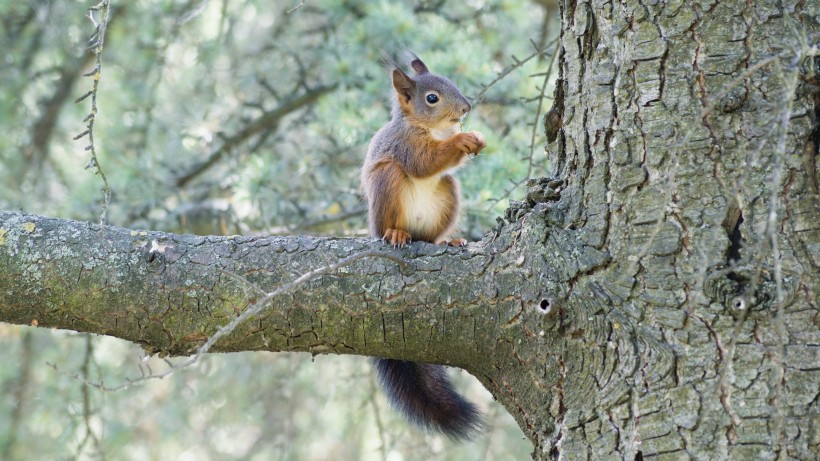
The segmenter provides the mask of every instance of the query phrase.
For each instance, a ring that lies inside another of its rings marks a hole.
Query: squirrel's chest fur
[[[409,177],[405,185],[405,192],[402,196],[402,206],[404,213],[405,225],[410,234],[416,236],[429,236],[438,237],[443,230],[444,223],[453,212],[457,204],[453,200],[452,195],[446,187],[442,187],[442,175],[436,175],[428,178],[419,178]]]

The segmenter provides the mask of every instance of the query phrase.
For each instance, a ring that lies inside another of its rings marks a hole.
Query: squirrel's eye
[[[432,105],[437,103],[439,101],[439,97],[434,93],[430,93],[426,95],[426,99],[427,103]]]

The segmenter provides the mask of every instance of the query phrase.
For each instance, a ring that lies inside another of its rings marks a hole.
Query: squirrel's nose
[[[462,108],[463,114],[465,114],[471,111],[471,106],[469,102],[465,102],[465,104]]]

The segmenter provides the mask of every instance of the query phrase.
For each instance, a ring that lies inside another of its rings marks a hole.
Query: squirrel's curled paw
[[[470,131],[468,134],[472,135],[475,138],[476,146],[475,150],[471,153],[477,154],[484,148],[486,147],[486,141],[483,134],[477,131]]]
[[[487,145],[483,134],[477,131],[470,131],[470,132],[455,134],[455,147],[462,152],[470,154],[478,154]]]

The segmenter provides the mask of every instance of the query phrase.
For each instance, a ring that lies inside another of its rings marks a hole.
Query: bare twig
[[[93,60],[93,54],[86,54],[82,60],[76,60],[72,59],[70,63],[54,70],[60,73],[53,94],[41,104],[42,114],[32,126],[29,146],[25,148],[26,164],[25,169],[20,176],[24,177],[32,167],[37,175],[42,175],[41,169],[44,163],[48,160],[50,143],[53,134],[58,125],[57,120],[66,101],[70,98],[74,84],[84,68]]]
[[[558,5],[549,5],[541,3],[541,6],[544,14],[541,23],[538,44],[538,48],[545,49],[547,40],[551,34],[550,27],[553,22],[557,24],[558,20],[554,17],[558,12]],[[539,61],[543,61],[543,57],[539,57]]]
[[[756,72],[769,65],[776,64],[782,59],[791,58],[796,62],[805,57],[818,55],[820,49],[816,46],[804,46],[801,51],[789,50],[774,54],[753,64],[724,85],[713,95],[703,99],[703,108],[698,115],[701,121],[706,125],[720,101],[733,89],[741,85],[748,78]],[[751,150],[746,160],[744,170],[735,182],[736,187],[731,194],[727,192],[727,196],[733,195],[742,207],[740,187],[750,174],[751,168],[757,164],[760,153],[766,144],[770,141],[770,136],[779,128],[787,132],[787,125],[783,126],[782,117],[786,117],[786,122],[791,112],[791,102],[787,100],[788,110],[784,113],[779,113],[775,115],[767,130],[761,138],[755,149]],[[644,246],[632,260],[626,273],[631,273],[642,258],[647,255],[657,236],[668,212],[669,207],[664,207],[659,210],[658,219]],[[666,182],[669,186],[666,190],[668,197],[667,201],[671,202],[680,156],[672,155],[672,165],[666,175]],[[694,134],[695,124],[689,124],[677,145],[685,147]],[[757,286],[756,278],[750,286]],[[761,265],[760,254],[757,263]],[[703,276],[701,282],[705,280]]]
[[[556,44],[558,39],[555,38],[543,47],[539,47],[532,42],[534,49],[533,53],[529,55],[522,60],[520,60],[514,56],[511,57],[514,63],[505,68],[497,74],[496,78],[487,84],[481,84],[482,88],[480,92],[473,97],[473,106],[477,105],[482,101],[484,96],[489,89],[515,70],[521,67],[532,59],[540,55],[543,55],[546,49]]]
[[[776,147],[776,159],[770,185],[769,209],[766,224],[766,231],[772,253],[772,258],[774,265],[774,279],[776,286],[776,311],[774,320],[775,336],[777,340],[773,347],[772,360],[772,378],[768,381],[774,385],[769,399],[774,403],[774,412],[772,416],[773,428],[773,444],[779,453],[786,449],[785,417],[784,412],[784,385],[786,349],[785,345],[789,338],[784,317],[784,299],[782,267],[782,262],[778,238],[778,206],[781,201],[779,187],[781,183],[787,155],[786,145],[795,93],[798,81],[798,74],[797,69],[799,61],[805,57],[800,53],[796,53],[789,64],[788,71],[792,74],[783,79],[786,85],[783,94],[783,103],[785,107],[781,113],[780,122],[780,131]]]
[[[161,83],[162,76],[167,67],[169,59],[168,48],[177,42],[180,33],[183,29],[182,17],[188,14],[193,7],[196,0],[187,0],[185,4],[181,5],[172,12],[180,18],[171,24],[166,31],[161,32],[165,39],[157,43],[155,48],[151,50],[154,55],[149,61],[148,67],[144,69],[140,75],[144,76],[145,85],[147,90],[145,99],[141,101],[144,115],[142,123],[134,131],[135,138],[134,145],[134,151],[143,152],[149,151],[148,144],[156,128],[154,123],[156,106],[156,101],[158,97],[158,89]],[[121,14],[121,8],[117,8],[114,13]],[[222,21],[219,26],[222,27]]]
[[[558,52],[554,49],[547,69],[545,72],[532,75],[531,77],[543,76],[542,82],[538,89],[538,95],[529,102],[537,100],[538,104],[534,120],[532,124],[532,129],[529,150],[529,154],[527,158],[527,172],[523,179],[516,181],[510,181],[512,184],[505,191],[502,195],[490,201],[490,208],[499,202],[509,197],[514,190],[531,178],[533,172],[536,140],[536,136],[544,101],[547,97],[546,90],[552,76],[553,69]],[[533,57],[543,53],[545,49],[539,49],[535,43],[532,43],[537,52],[519,63],[518,67],[525,62]],[[557,43],[557,39],[550,42],[548,46],[551,46]],[[490,87],[485,85],[485,89]]]
[[[552,75],[553,68],[556,60],[557,52],[554,51],[546,72],[543,73],[544,78],[539,89],[538,102],[536,113],[532,126],[529,157],[528,158],[528,169],[525,178],[528,179],[531,177],[534,162],[533,161],[535,151],[536,135],[543,106],[544,99],[546,98],[546,90]]]
[[[91,110],[83,121],[87,123],[85,131],[74,137],[74,141],[88,135],[89,143],[84,149],[90,152],[91,156],[85,168],[90,168],[101,177],[103,184],[103,191],[104,197],[102,210],[99,220],[101,225],[106,224],[106,218],[111,196],[111,190],[106,177],[98,161],[94,137],[94,124],[96,115],[98,111],[97,104],[97,96],[99,83],[101,75],[101,59],[107,27],[109,22],[110,0],[101,0],[98,4],[88,9],[88,18],[95,26],[95,31],[90,40],[91,44],[89,48],[96,56],[95,65],[91,72],[82,75],[93,78],[92,89],[77,99],[75,103],[81,102],[91,96]]]
[[[274,109],[266,112],[246,126],[237,133],[231,136],[223,138],[223,142],[207,156],[205,160],[195,165],[185,172],[176,177],[175,186],[182,187],[217,163],[221,158],[247,139],[257,134],[275,130],[280,120],[285,116],[301,108],[314,102],[325,94],[334,90],[336,85],[317,87],[298,96],[284,101]]]
[[[287,10],[286,11],[287,16],[288,15],[292,13],[301,8],[304,4],[304,0],[300,0],[298,4],[291,8]]]
[[[91,397],[88,386],[82,386],[81,390],[83,405],[83,419],[85,427],[85,435],[76,450],[75,458],[80,459],[86,445],[91,441],[98,452],[100,459],[105,459],[99,438],[93,429],[91,419],[93,412],[91,405]],[[89,380],[90,366],[94,351],[94,347],[93,340],[91,335],[85,335],[86,347],[83,363],[80,372],[84,379]]]
[[[447,3],[446,0],[436,0],[433,2],[420,2],[413,10],[414,15],[419,16],[425,14],[429,14],[456,25],[460,25],[467,21],[476,21],[480,16],[491,13],[497,10],[499,6],[489,5],[485,4],[475,10],[471,13],[461,16],[457,16],[449,13],[445,7]]]

